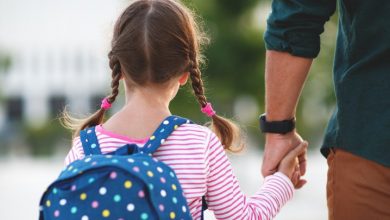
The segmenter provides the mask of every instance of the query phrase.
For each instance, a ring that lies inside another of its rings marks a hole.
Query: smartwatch
[[[265,112],[264,114],[260,115],[259,122],[260,126],[260,130],[264,133],[272,133],[285,134],[294,130],[295,126],[295,117],[291,119],[287,120],[277,121],[267,121]]]

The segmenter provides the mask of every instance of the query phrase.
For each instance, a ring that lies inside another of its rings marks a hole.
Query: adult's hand
[[[272,174],[276,172],[279,164],[286,154],[299,145],[304,142],[301,136],[295,131],[293,131],[283,135],[281,134],[266,133],[266,141],[263,160],[262,169],[262,174],[264,177]],[[306,171],[306,151],[298,156],[299,164],[299,168],[300,176],[304,175]]]

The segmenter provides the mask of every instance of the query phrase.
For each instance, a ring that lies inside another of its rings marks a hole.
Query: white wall
[[[90,96],[109,93],[110,77],[111,73],[108,67],[107,53],[108,53],[112,30],[115,20],[128,1],[86,0],[81,1],[75,0],[0,0],[0,52],[8,54],[12,57],[12,65],[9,71],[2,79],[0,87],[2,94],[6,97],[19,96],[23,97],[25,106],[24,115],[29,122],[36,123],[42,122],[48,118],[49,111],[48,106],[48,100],[50,96],[63,95],[69,100],[71,110],[88,112]],[[0,112],[0,129],[4,122],[4,108]]]

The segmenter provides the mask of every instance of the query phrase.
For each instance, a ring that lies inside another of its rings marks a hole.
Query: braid
[[[216,114],[212,115],[212,121],[211,128],[216,134],[219,138],[224,148],[232,152],[237,152],[242,150],[243,146],[240,139],[240,131],[238,127],[232,122]],[[203,81],[201,77],[201,73],[199,68],[197,64],[196,58],[193,58],[190,62],[190,71],[189,69],[190,75],[191,83],[195,95],[199,103],[202,108],[207,105],[207,99],[204,93],[204,88]],[[238,140],[238,147],[233,147],[232,144]]]
[[[112,89],[111,93],[107,98],[110,103],[113,103],[119,93],[119,84],[121,77],[121,68],[119,60],[111,51],[109,54],[109,65],[112,70],[112,76],[111,89]]]
[[[204,88],[203,81],[201,78],[201,74],[199,68],[196,63],[197,62],[190,62],[192,63],[190,72],[190,76],[192,84],[191,84],[195,95],[198,101],[201,106],[202,107],[206,106],[207,102],[207,99],[204,94]]]

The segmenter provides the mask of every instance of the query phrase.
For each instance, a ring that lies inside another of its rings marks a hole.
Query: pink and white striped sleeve
[[[265,220],[272,219],[286,202],[292,198],[294,188],[289,178],[280,172],[266,178],[263,185],[256,194],[247,198],[241,190],[237,179],[233,172],[232,167],[220,142],[214,133],[211,133],[210,139],[206,155],[206,163],[209,169],[207,179],[207,188],[206,199],[209,209],[214,212],[215,218],[227,220],[229,219],[236,220],[240,219],[253,220]]]
[[[65,164],[66,166],[72,162],[79,159],[82,159],[84,156],[82,145],[81,140],[80,142],[80,137],[75,137],[72,144],[72,147],[65,159]]]

